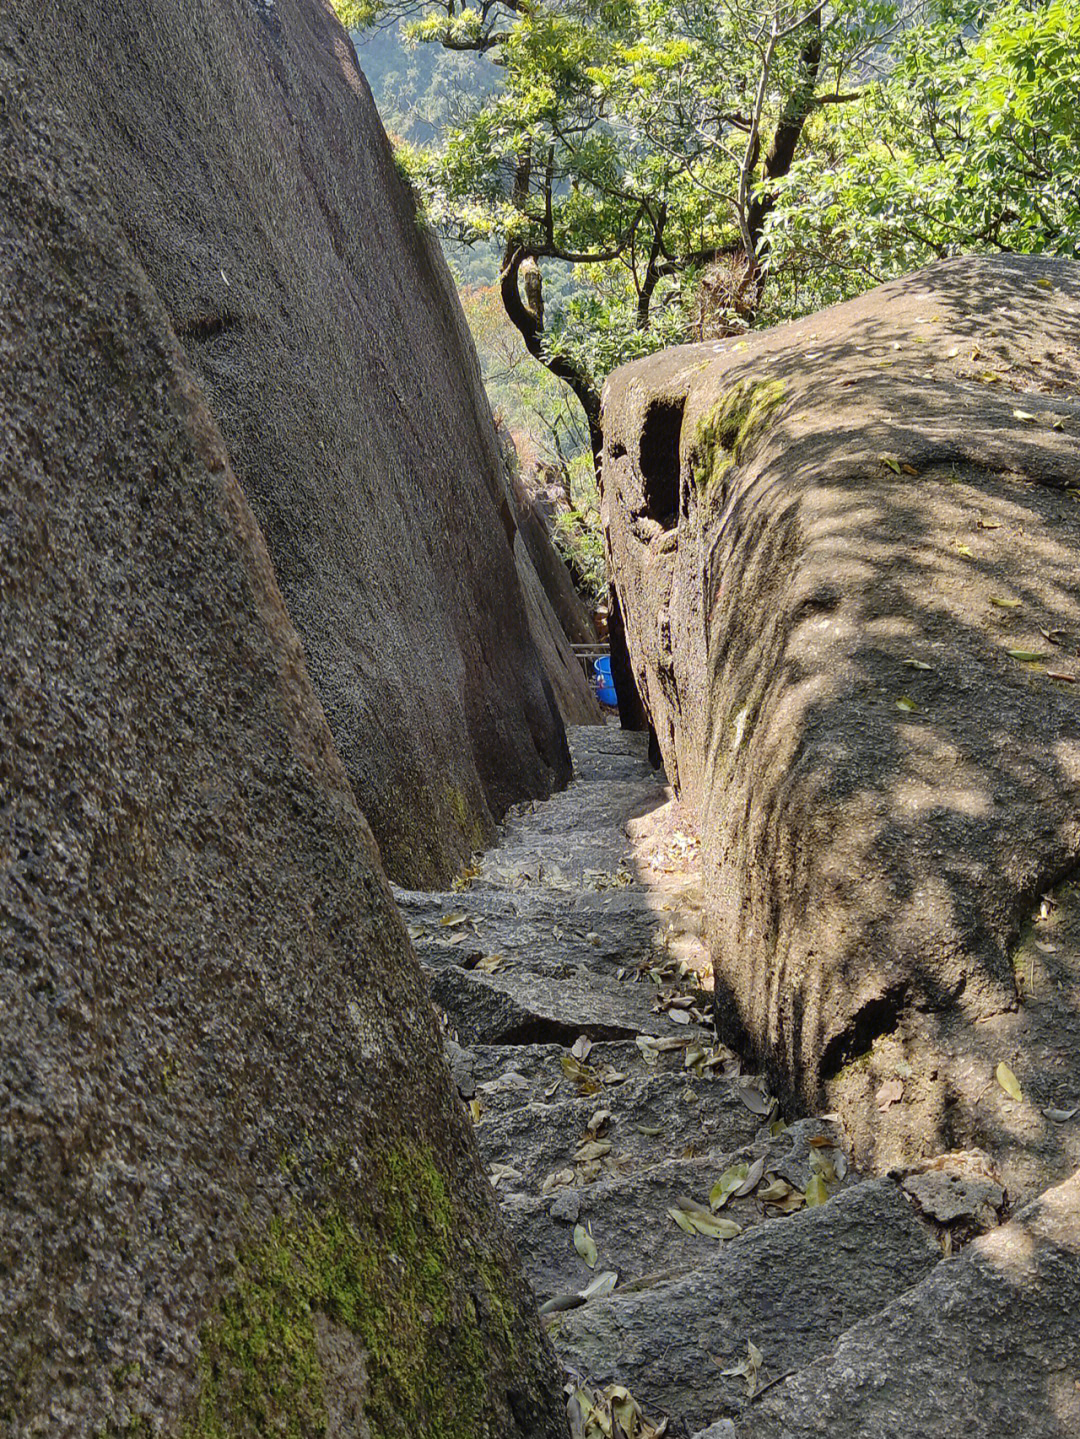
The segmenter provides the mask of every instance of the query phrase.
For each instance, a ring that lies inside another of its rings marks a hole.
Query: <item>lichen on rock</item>
[[[720,485],[731,468],[748,460],[756,443],[783,401],[786,387],[781,379],[766,380],[743,377],[736,381],[697,424],[690,459],[691,471],[699,491]]]

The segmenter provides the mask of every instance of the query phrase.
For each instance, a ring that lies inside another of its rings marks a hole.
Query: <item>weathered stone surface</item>
[[[2,27],[19,35],[56,102],[92,146],[116,215],[162,301],[224,436],[234,469],[260,524],[345,769],[394,878],[417,885],[443,884],[492,832],[492,818],[525,794],[545,794],[568,773],[561,723],[529,634],[513,558],[514,527],[498,446],[474,353],[448,271],[401,180],[352,49],[327,0],[124,0],[65,4],[58,0],[8,0]]]
[[[1080,719],[1073,687],[1052,675],[1080,676],[1075,656],[1080,626],[1080,513],[1068,488],[1079,483],[1080,266],[1034,258],[952,259],[797,324],[714,345],[686,347],[625,368],[606,387],[604,507],[635,670],[673,779],[699,811],[720,1031],[747,1038],[778,1084],[808,1102],[863,1054],[868,1081],[830,1095],[857,1132],[859,1152],[883,1166],[947,1147],[998,1148],[977,1107],[1001,1058],[1025,1056],[1024,1037],[1003,1021],[1018,1005],[1011,952],[1033,900],[1080,859]],[[1080,1088],[1071,981],[1055,1020],[1029,1075],[1040,1094]],[[1035,1111],[1010,1153],[1018,1189],[1060,1178],[1069,1156]],[[907,1073],[905,1102],[879,1105],[873,1099],[884,1080]],[[871,1047],[896,1035],[883,1068]]]
[[[182,1433],[189,1438],[348,1435],[554,1438],[565,1431],[557,1372],[495,1212],[465,1117],[454,1100],[418,969],[307,671],[264,544],[200,391],[66,116],[50,110],[7,45],[9,6],[0,25],[0,1052],[0,1431],[11,1438]],[[154,21],[209,67],[217,52],[196,42],[185,5]],[[96,43],[81,57],[93,84],[108,89]],[[62,16],[81,36],[90,11],[104,25],[105,6]],[[164,67],[155,100],[171,135]],[[145,18],[135,4],[109,10],[138,26]],[[181,183],[160,204],[184,214]]]
[[[605,825],[591,830],[579,828],[571,836],[560,833],[509,834],[507,842],[485,856],[481,869],[481,879],[486,885],[517,888],[536,883],[553,888],[578,886],[599,889],[631,884],[633,877],[630,861],[630,847],[623,832]]]
[[[668,1213],[686,1198],[706,1205],[713,1185],[734,1164],[765,1158],[767,1174],[762,1183],[796,1168],[799,1159],[791,1153],[805,1137],[802,1125],[811,1125],[814,1134],[829,1134],[828,1128],[810,1120],[775,1138],[765,1138],[744,1112],[730,1105],[722,1111],[705,1143],[681,1125],[655,1138],[651,1150],[642,1145],[640,1159],[613,1173],[603,1171],[595,1180],[557,1187],[543,1197],[515,1191],[513,1179],[500,1184],[503,1218],[523,1258],[530,1281],[541,1299],[582,1290],[591,1276],[571,1241],[573,1225],[587,1223],[598,1250],[598,1268],[618,1271],[621,1284],[646,1288],[698,1267],[712,1253],[717,1240],[698,1234],[687,1234]],[[729,1199],[722,1213],[746,1230],[763,1223],[787,1224],[788,1217],[766,1207],[754,1194]],[[477,1134],[485,1159],[497,1164],[482,1123]]]
[[[830,1107],[841,1111],[857,1152],[873,1156],[875,1166],[907,1168],[916,1156],[936,1151],[981,1150],[990,1156],[1013,1209],[1080,1167],[1080,886],[1073,880],[1056,887],[1037,901],[1011,958],[1021,1000],[1016,1007],[972,1026],[960,1010],[942,1013],[904,1012],[895,1031],[880,1037],[862,1061],[847,1065],[828,1086]],[[996,1076],[1002,1060],[1012,1066],[1022,1090],[1019,1103],[1003,1089]],[[901,1097],[882,1116],[878,1097],[889,1083]]]
[[[565,975],[570,965],[614,980],[620,969],[636,979],[640,967],[659,961],[664,932],[658,922],[663,916],[637,908],[618,911],[601,906],[618,891],[592,895],[596,902],[587,908],[522,915],[492,913],[489,906],[474,906],[474,896],[504,895],[513,902],[520,891],[474,890],[450,897],[443,916],[449,923],[432,927],[420,922],[410,923],[411,934],[424,963],[434,969],[453,963],[468,969],[487,956],[499,955],[505,967],[530,969],[553,976]],[[409,898],[401,907],[411,921],[418,911]]]
[[[642,778],[642,761],[647,759],[649,748],[648,734],[628,730],[622,730],[609,723],[601,728],[577,731],[572,737],[572,750],[575,776],[583,780],[622,779]]]
[[[568,639],[519,530],[514,536],[514,556],[530,629],[561,715],[567,724],[583,725],[600,724],[604,721],[598,700]],[[557,555],[553,555],[554,561],[561,565]]]
[[[925,1217],[964,1239],[998,1225],[1005,1202],[1004,1189],[985,1155],[977,1151],[946,1155],[902,1179],[903,1187]]]
[[[530,1099],[528,1081],[513,1068],[495,1081],[481,1081],[478,1089],[482,1116],[476,1134],[485,1163],[514,1166],[519,1178],[502,1186],[538,1194],[545,1177],[576,1163],[576,1154],[593,1139],[610,1147],[594,1167],[598,1172],[632,1172],[685,1152],[717,1161],[754,1139],[762,1123],[738,1098],[732,1083],[698,1079],[674,1069],[661,1075],[642,1072],[640,1058],[622,1082],[604,1085],[596,1094],[579,1094],[556,1060],[550,1086],[560,1086],[548,1099]],[[592,1132],[587,1126],[600,1112],[608,1116]]]
[[[713,1246],[711,1256],[690,1272],[637,1292],[620,1292],[560,1316],[550,1327],[563,1359],[599,1384],[615,1379],[627,1385],[649,1414],[664,1413],[692,1429],[722,1416],[738,1414],[746,1405],[747,1385],[743,1376],[721,1374],[746,1359],[749,1341],[763,1354],[758,1384],[769,1383],[825,1351],[844,1330],[926,1276],[940,1258],[940,1250],[915,1219],[899,1188],[889,1180],[876,1180],[852,1187],[826,1204],[784,1220],[765,1223],[725,1243],[700,1240]]]
[[[922,1283],[842,1336],[832,1352],[794,1375],[753,1405],[735,1427],[739,1439],[807,1439],[811,1436],[850,1439],[998,1439],[1007,1434],[1028,1439],[1073,1439],[1080,1429],[1080,1176],[1076,1176],[1027,1207],[1011,1223],[971,1243],[957,1259],[944,1262]]]
[[[466,887],[453,894],[395,891],[422,963],[429,971],[432,996],[461,1045],[571,1043],[582,1032],[598,1040],[640,1035],[687,1036],[709,1021],[709,996],[681,952],[698,938],[684,935],[677,917],[637,887],[628,824],[665,804],[663,783],[610,730],[573,729],[575,749],[584,757],[606,754],[637,767],[633,778],[579,783],[545,804],[517,806],[503,825],[501,844],[486,855]],[[689,1025],[670,1015],[670,1000],[686,1000]]]
[[[645,1034],[704,1033],[698,1024],[676,1026],[665,1014],[654,1009],[655,989],[582,972],[554,958],[548,966],[518,967],[505,966],[491,975],[478,969],[467,970],[453,964],[429,968],[429,989],[434,1003],[446,1013],[449,1026],[461,1044],[518,1044],[553,1041],[571,1044],[579,1034],[608,1039]]]

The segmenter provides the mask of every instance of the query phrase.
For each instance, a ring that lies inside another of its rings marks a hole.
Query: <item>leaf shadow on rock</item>
[[[698,381],[686,360],[713,347],[672,353],[668,378],[686,389],[679,556],[664,597],[648,591],[648,610],[692,592],[703,618],[676,637],[675,677],[699,772],[684,779],[699,790],[720,1029],[759,1058],[788,1097],[815,1104],[825,1086],[852,1126],[862,1155],[883,1166],[923,1152],[979,1143],[1005,1153],[1019,1192],[1080,1162],[1073,1139],[1038,1113],[1063,1087],[1080,1092],[1077,1029],[1080,962],[1058,961],[1063,994],[1037,1014],[1018,1004],[1013,950],[1040,896],[1072,872],[1080,855],[1080,693],[1045,671],[1080,674],[1080,509],[1069,489],[1080,481],[1075,340],[1080,281],[1075,265],[1015,259],[947,262],[805,322],[753,337],[749,354]],[[784,402],[754,455],[724,478],[724,495],[703,494],[693,475],[694,426],[734,381],[764,373],[784,387]],[[1021,1053],[1026,1102],[1013,1114],[985,1095],[996,1061]],[[894,1072],[906,1075],[905,1103],[878,1112],[873,1087]],[[654,395],[666,376],[641,368]],[[1036,666],[1008,652],[1046,654]],[[822,337],[808,366],[809,331]]]

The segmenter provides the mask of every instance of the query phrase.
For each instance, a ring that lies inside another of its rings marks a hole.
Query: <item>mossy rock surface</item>
[[[279,1216],[243,1250],[230,1288],[203,1329],[199,1396],[194,1416],[183,1428],[184,1439],[239,1439],[271,1433],[302,1439],[326,1434],[345,1355],[362,1381],[364,1422],[373,1439],[423,1434],[434,1439],[467,1439],[489,1431],[495,1410],[491,1393],[500,1356],[512,1370],[523,1338],[512,1320],[516,1301],[497,1257],[460,1238],[468,1224],[455,1205],[432,1153],[405,1147],[381,1157],[369,1187],[373,1208],[348,1216],[338,1208]]]
[[[696,429],[692,466],[695,483],[703,490],[719,485],[732,467],[746,461],[784,399],[785,387],[782,380],[744,377],[731,386],[704,418],[699,421]]]

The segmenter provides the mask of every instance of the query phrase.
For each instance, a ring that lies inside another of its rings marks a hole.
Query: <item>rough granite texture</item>
[[[971,1243],[957,1259],[940,1264],[923,1283],[843,1336],[833,1351],[762,1397],[734,1427],[739,1439],[927,1439],[1003,1439],[1075,1439],[1080,1429],[1080,1181],[1079,1174],[1024,1209],[1011,1223]]]
[[[73,7],[58,0],[8,0],[0,29],[15,34],[97,160],[118,221],[169,315],[228,446],[231,462],[260,525],[347,774],[393,878],[416,885],[446,882],[513,799],[546,793],[569,774],[562,725],[530,635],[513,559],[514,526],[493,425],[468,331],[438,246],[426,233],[394,161],[350,42],[326,0],[90,0]]]
[[[602,712],[591,683],[587,679],[552,601],[552,588],[534,562],[534,550],[525,541],[520,523],[522,512],[518,509],[514,492],[510,490],[518,528],[514,538],[514,556],[531,633],[564,723],[572,725],[600,725],[603,721]],[[547,538],[547,546],[552,567],[558,566],[569,584],[569,573]]]
[[[558,1373],[483,1177],[469,1126],[452,1093],[419,969],[313,688],[261,535],[233,473],[224,441],[68,119],[33,99],[34,82],[0,36],[0,691],[0,1434],[5,1439],[185,1438],[556,1439],[565,1432]]]
[[[699,815],[720,1032],[747,1043],[783,1093],[812,1104],[889,1034],[899,1041],[849,1106],[859,1152],[886,1164],[941,1148],[1008,1145],[1008,1131],[985,1135],[978,1106],[1002,1057],[1024,1061],[1024,1045],[998,1035],[982,1053],[986,1022],[1017,1008],[1012,950],[1037,898],[1080,859],[1080,710],[1072,680],[1080,677],[1080,449],[1080,266],[1028,256],[948,260],[798,323],[728,341],[673,350],[619,370],[606,386],[603,516],[616,566],[632,662],[671,776]],[[1038,1165],[1016,1169],[1025,1185],[1070,1173],[1060,1140],[1035,1110],[1021,1142],[1042,1150]],[[1064,1096],[1080,1082],[1065,998],[1040,1082],[1052,1105],[1050,1057],[1072,1053]],[[874,1105],[876,1088],[893,1074],[913,1077],[901,1103]]]
[[[941,1251],[916,1220],[898,1187],[885,1179],[862,1183],[821,1205],[784,1220],[768,1221],[729,1241],[699,1240],[699,1266],[638,1292],[621,1291],[563,1315],[550,1327],[562,1359],[598,1383],[621,1382],[689,1432],[718,1416],[737,1414],[746,1404],[747,1386],[743,1375],[722,1373],[745,1360],[749,1341],[763,1354],[759,1383],[770,1383],[809,1363],[854,1322],[878,1311],[885,1303],[925,1277],[939,1261]]]

